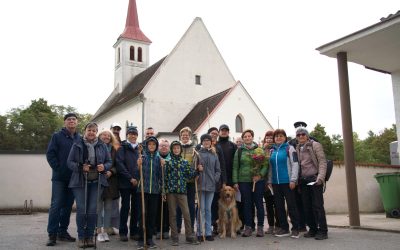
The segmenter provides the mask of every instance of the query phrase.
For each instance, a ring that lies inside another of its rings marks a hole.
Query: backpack
[[[327,165],[327,169],[325,178],[325,182],[327,182],[329,180],[333,170],[333,161],[329,159],[326,159]],[[315,155],[314,145],[314,141],[312,144],[312,149],[314,152]]]

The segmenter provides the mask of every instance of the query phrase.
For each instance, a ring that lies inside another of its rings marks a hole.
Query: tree
[[[330,137],[326,134],[325,127],[318,123],[317,123],[313,131],[310,132],[310,136],[315,137],[318,141],[323,147],[325,154],[328,159],[332,159],[333,155],[332,144]]]
[[[342,135],[337,134],[336,135],[332,135],[331,144],[332,142],[332,160],[337,161],[343,161],[344,159],[344,153],[343,140],[341,136]]]
[[[49,141],[53,133],[58,130],[63,126],[63,115],[68,112],[73,112],[77,113],[79,124],[78,129],[80,129],[90,120],[91,116],[90,114],[80,114],[72,107],[68,106],[68,107],[53,105],[49,106],[46,100],[40,98],[37,100],[32,100],[30,106],[26,108],[14,108],[4,116],[0,116],[0,150],[46,150]]]

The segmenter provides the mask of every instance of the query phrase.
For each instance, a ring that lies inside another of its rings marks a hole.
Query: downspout
[[[143,93],[140,93],[139,95],[139,99],[142,104],[142,129],[141,129],[142,131],[142,135],[141,140],[143,141],[145,137],[144,136],[145,124],[144,126],[145,116],[145,103],[144,103],[146,98],[145,98]]]

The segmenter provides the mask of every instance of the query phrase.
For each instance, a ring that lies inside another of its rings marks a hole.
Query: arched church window
[[[141,62],[142,62],[142,49],[140,46],[138,49],[138,61]]]
[[[237,115],[235,120],[235,124],[236,132],[242,133],[243,131],[243,121],[241,116],[239,115]]]
[[[133,61],[135,60],[135,47],[134,46],[130,46],[130,60]]]

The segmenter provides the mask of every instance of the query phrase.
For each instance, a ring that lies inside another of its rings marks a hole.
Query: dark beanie
[[[138,132],[137,127],[133,126],[129,126],[126,131],[126,135],[129,135],[127,134],[132,133],[138,135]]]
[[[77,115],[74,113],[67,113],[64,117],[64,121],[70,117],[74,117],[77,118]]]
[[[207,133],[209,134],[213,131],[216,130],[218,133],[218,128],[214,127],[212,127],[208,129]]]
[[[200,138],[201,144],[202,144],[204,140],[210,140],[211,142],[212,139],[210,135],[208,134],[203,134]]]

